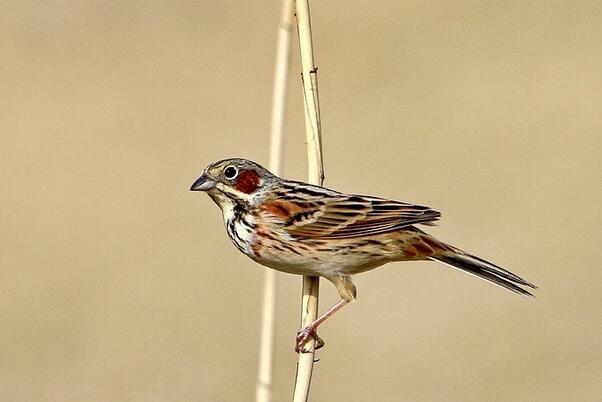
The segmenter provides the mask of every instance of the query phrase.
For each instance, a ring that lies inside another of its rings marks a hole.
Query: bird
[[[205,192],[220,207],[227,234],[236,248],[259,264],[285,273],[323,277],[335,286],[341,299],[313,322],[298,331],[295,341],[295,352],[309,352],[303,347],[313,338],[317,349],[325,345],[317,333],[317,328],[328,318],[347,304],[356,299],[357,291],[352,279],[353,275],[371,270],[391,262],[429,260],[436,261],[476,276],[522,296],[532,297],[531,289],[537,289],[535,285],[502,267],[439,240],[422,230],[417,225],[433,226],[442,215],[429,207],[372,196],[343,193],[320,186],[278,177],[256,162],[240,158],[230,158],[217,161],[207,166],[189,190]]]

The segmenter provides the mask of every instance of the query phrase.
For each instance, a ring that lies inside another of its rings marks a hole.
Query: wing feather
[[[284,227],[291,236],[299,238],[315,238],[334,239],[351,238],[382,233],[399,230],[415,224],[424,224],[431,225],[440,218],[440,213],[428,207],[374,197],[358,195],[348,195],[323,188],[296,182],[287,182],[284,187],[286,192],[263,204],[263,210],[271,221]]]

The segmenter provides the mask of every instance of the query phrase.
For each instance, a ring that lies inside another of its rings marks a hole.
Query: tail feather
[[[434,255],[429,258],[451,266],[491,282],[504,288],[521,295],[533,297],[533,294],[521,286],[527,287],[536,290],[536,286],[522,278],[492,263],[478,257],[468,254],[446,254]]]

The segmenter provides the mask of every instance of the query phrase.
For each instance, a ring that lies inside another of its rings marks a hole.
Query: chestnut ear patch
[[[244,193],[249,194],[253,193],[259,187],[260,179],[259,175],[253,170],[246,170],[240,172],[236,181],[234,185],[234,188],[239,191]]]

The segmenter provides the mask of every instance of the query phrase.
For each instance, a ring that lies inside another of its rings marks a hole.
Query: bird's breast
[[[225,226],[229,237],[238,250],[251,257],[253,257],[253,251],[251,246],[254,239],[255,220],[252,214],[245,210],[243,206],[239,204],[232,205],[227,205],[222,210]]]

